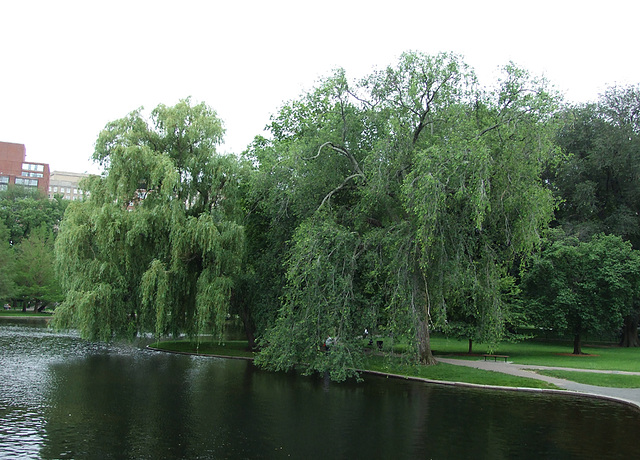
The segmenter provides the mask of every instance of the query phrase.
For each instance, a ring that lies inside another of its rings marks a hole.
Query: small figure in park
[[[368,328],[365,328],[364,333],[364,337],[365,339],[369,337],[369,341],[369,345],[373,345],[373,342],[371,336],[370,338],[369,335]]]

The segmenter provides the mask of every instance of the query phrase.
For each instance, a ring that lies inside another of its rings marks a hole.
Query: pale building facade
[[[48,191],[48,197],[52,200],[55,195],[61,195],[64,199],[72,201],[81,200],[85,197],[86,193],[80,186],[80,181],[90,175],[86,174],[70,172],[54,171],[50,176]]]

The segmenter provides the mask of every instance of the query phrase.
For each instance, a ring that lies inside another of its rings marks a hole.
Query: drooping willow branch
[[[317,210],[321,209],[325,202],[330,199],[332,195],[340,190],[351,180],[357,177],[361,177],[364,178],[363,174],[358,173],[347,177],[341,184],[326,195],[322,201]]]
[[[320,155],[323,148],[327,146],[349,159],[351,163],[353,168],[356,172],[356,173],[364,178],[365,177],[357,161],[349,151],[345,148],[341,146],[337,145],[330,141],[327,141],[320,146],[316,155],[312,157],[308,158],[302,158],[305,160],[312,160],[317,159]]]
[[[318,208],[318,211],[331,197],[331,196],[343,188],[348,182],[357,177],[367,180],[357,161],[353,155],[344,147],[337,145],[330,141],[327,141],[320,146],[316,155],[309,158],[302,158],[305,160],[313,160],[319,157],[324,147],[328,147],[339,153],[349,159],[355,172],[356,173],[349,176],[337,187],[328,193],[324,198]]]

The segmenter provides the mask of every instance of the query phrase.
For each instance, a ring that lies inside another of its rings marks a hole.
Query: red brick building
[[[49,165],[45,163],[34,163],[26,161],[26,149],[23,144],[19,144],[4,142],[0,142],[0,190],[6,190],[9,184],[13,184],[30,188],[37,188],[46,195],[48,192],[50,177],[50,172]]]

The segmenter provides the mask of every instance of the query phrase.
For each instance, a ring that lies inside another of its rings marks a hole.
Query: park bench
[[[493,358],[496,363],[498,358],[503,359],[506,363],[508,357],[509,356],[505,355],[487,354],[483,354],[485,362],[487,359],[488,358]]]

